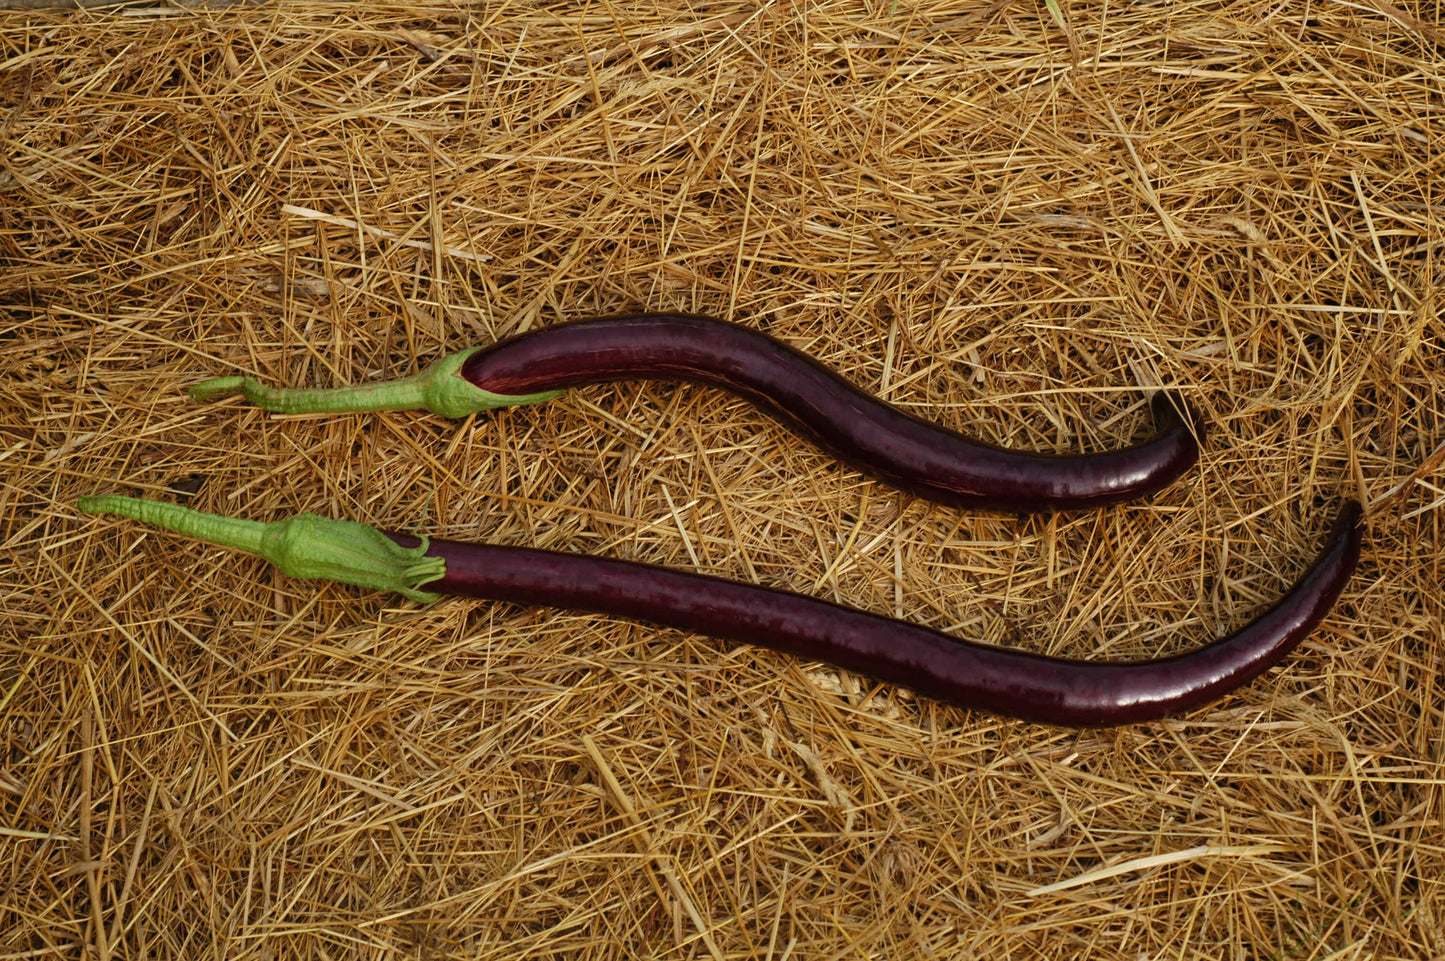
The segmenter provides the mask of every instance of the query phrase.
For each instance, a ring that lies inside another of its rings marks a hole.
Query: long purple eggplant
[[[293,577],[320,577],[399,592],[429,602],[442,593],[623,617],[760,646],[838,666],[952,704],[1048,724],[1095,727],[1155,720],[1201,706],[1254,679],[1289,653],[1325,617],[1359,559],[1361,508],[1353,500],[1342,507],[1322,554],[1282,600],[1234,634],[1185,654],[1142,662],[1092,662],[1055,658],[972,643],[927,628],[796,594],[643,564],[557,552],[387,534],[361,524],[304,515],[268,524],[207,515],[171,504],[114,496],[81,498],[81,511],[121,515],[262,555]]]
[[[422,373],[400,381],[326,390],[271,388],[247,377],[219,377],[195,385],[190,392],[197,401],[237,392],[266,409],[289,413],[427,409],[447,417],[461,417],[494,407],[551,400],[567,388],[629,380],[681,380],[716,386],[748,399],[845,462],[900,489],[937,503],[985,510],[1035,512],[1089,508],[1144,497],[1168,485],[1197,462],[1202,425],[1191,416],[1182,418],[1170,398],[1158,393],[1151,405],[1161,433],[1137,446],[1095,454],[1059,455],[1009,450],[975,440],[903,412],[866,393],[814,359],[759,332],[711,318],[684,314],[639,314],[589,320],[534,330],[494,344],[451,354]]]

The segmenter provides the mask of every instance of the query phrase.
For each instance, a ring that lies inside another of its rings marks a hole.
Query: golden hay
[[[1423,958],[1445,956],[1445,723],[1441,452],[1445,434],[1445,17],[1425,0],[1283,3],[914,2],[552,4],[157,6],[0,16],[0,723],[1,958]],[[987,641],[1074,656],[1135,657],[1184,650],[1247,620],[1297,576],[1347,495],[1373,506],[1362,567],[1328,622],[1280,669],[1210,708],[1173,722],[1082,734],[979,716],[764,651],[602,618],[453,600],[432,606],[275,576],[251,558],[74,511],[78,495],[136,493],[255,519],[308,510],[405,529],[645,560],[808,592]],[[690,310],[738,320],[810,351],[901,406],[999,443],[1051,450],[1107,449],[1149,430],[1141,386],[1175,384],[1209,420],[1201,467],[1151,503],[1061,517],[984,516],[916,503],[835,464],[741,401],[702,387],[629,383],[455,424],[420,414],[279,418],[233,402],[195,406],[183,391],[202,376],[245,371],[277,383],[330,385],[404,374],[446,350],[600,312]]]

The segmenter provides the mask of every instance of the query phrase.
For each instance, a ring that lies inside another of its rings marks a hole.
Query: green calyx
[[[440,416],[456,419],[494,408],[543,402],[561,396],[561,390],[522,395],[496,394],[477,387],[460,375],[464,361],[482,347],[473,347],[444,357],[417,374],[395,381],[338,388],[282,388],[265,385],[251,377],[233,376],[213,378],[193,385],[189,392],[193,400],[201,402],[240,392],[254,405],[278,413],[345,413],[424,409]]]
[[[440,595],[418,589],[446,575],[445,560],[426,556],[429,540],[422,536],[419,547],[403,548],[377,529],[364,524],[304,514],[268,523],[215,515],[164,502],[114,495],[81,497],[76,504],[84,513],[119,515],[222,546],[240,549],[263,557],[288,576],[311,579],[326,579],[367,588],[394,591],[419,602],[435,602]]]

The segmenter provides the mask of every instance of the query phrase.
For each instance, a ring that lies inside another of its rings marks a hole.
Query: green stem
[[[561,390],[522,395],[501,395],[478,388],[460,375],[461,367],[469,356],[482,348],[473,347],[444,357],[414,376],[393,381],[328,389],[320,388],[283,388],[266,385],[250,377],[232,376],[213,378],[193,385],[188,392],[195,401],[206,401],[232,393],[241,393],[253,404],[267,410],[283,413],[341,413],[425,409],[440,416],[457,419],[482,411],[499,407],[543,402],[561,396]]]
[[[426,556],[429,540],[422,536],[419,547],[403,548],[377,529],[364,524],[304,514],[268,523],[215,515],[164,502],[114,495],[80,497],[76,506],[85,513],[119,515],[222,546],[239,549],[263,557],[288,576],[331,580],[368,588],[395,591],[417,601],[434,602],[440,595],[418,589],[446,575],[445,560]]]

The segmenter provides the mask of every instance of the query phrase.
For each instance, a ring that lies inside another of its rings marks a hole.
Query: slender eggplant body
[[[896,409],[865,392],[805,354],[759,332],[706,317],[678,314],[649,314],[596,319],[534,330],[474,352],[461,366],[461,376],[480,389],[497,394],[530,394],[622,380],[657,379],[690,381],[722,388],[748,399],[850,465],[917,496],[940,503],[988,510],[1031,511],[1086,508],[1141,497],[1161,489],[1189,468],[1199,456],[1197,438],[1162,394],[1156,396],[1154,411],[1164,428],[1157,438],[1132,448],[1091,455],[1054,455],[1008,450],[974,440]]]
[[[767,648],[841,667],[952,704],[1032,721],[1067,726],[1111,726],[1159,719],[1203,705],[1257,677],[1291,652],[1328,612],[1358,561],[1360,505],[1351,501],[1342,508],[1322,554],[1288,594],[1256,620],[1227,637],[1185,654],[1143,662],[1097,662],[1060,659],[968,642],[933,630],[805,596],[642,564],[532,549],[430,540],[425,554],[445,561],[446,575],[425,585],[435,592],[619,616]],[[417,545],[416,539],[393,534],[400,544]]]
[[[1033,512],[1090,508],[1148,496],[1174,481],[1197,461],[1202,424],[1183,419],[1168,396],[1157,394],[1152,405],[1160,433],[1139,445],[1103,453],[1060,455],[1009,450],[976,440],[893,408],[801,352],[759,332],[711,318],[684,314],[639,314],[589,320],[537,329],[500,342],[448,356],[420,375],[396,382],[327,390],[269,388],[243,376],[213,379],[191,389],[199,400],[239,390],[260,406],[283,412],[375,410],[421,407],[456,418],[492,407],[551,399],[566,388],[640,379],[688,381],[715,386],[744,397],[851,466],[917,496],[943,504],[986,510]]]

